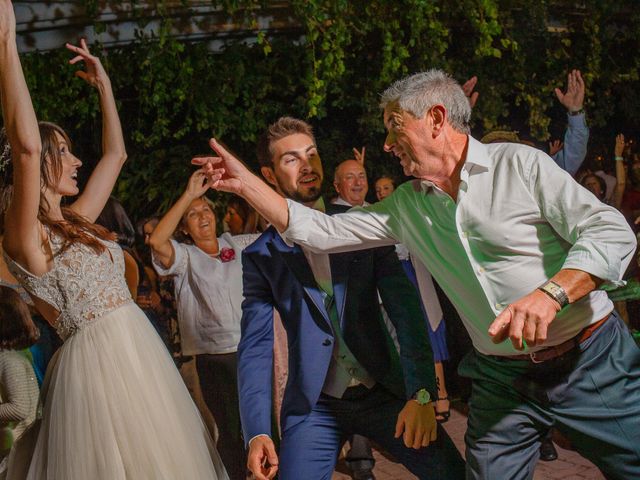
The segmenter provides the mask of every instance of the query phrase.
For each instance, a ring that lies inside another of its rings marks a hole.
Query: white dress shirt
[[[241,306],[243,298],[241,251],[260,235],[240,235],[233,237],[226,232],[218,238],[219,249],[232,248],[235,253],[235,259],[224,263],[218,258],[213,258],[196,246],[182,243],[171,240],[175,254],[174,263],[166,269],[154,258],[154,266],[160,275],[173,277],[182,351],[186,355],[209,354],[222,354],[236,352],[240,338]]]
[[[462,170],[457,202],[430,182],[417,180],[403,184],[389,197],[373,205],[329,217],[289,201],[289,228],[282,234],[286,241],[302,244],[319,251],[338,252],[401,242],[426,266],[456,307],[478,351],[485,354],[508,355],[523,353],[514,348],[509,340],[495,345],[488,334],[488,328],[497,315],[510,304],[530,293],[562,269],[581,270],[618,285],[636,247],[636,240],[624,218],[617,210],[600,202],[595,196],[578,184],[543,152],[523,145],[504,143],[484,145],[469,136],[468,153]],[[535,351],[564,342],[611,312],[614,307],[604,291],[596,290],[562,310],[550,325],[547,342],[525,351]]]

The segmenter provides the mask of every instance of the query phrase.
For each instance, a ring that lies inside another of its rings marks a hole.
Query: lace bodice
[[[41,276],[33,275],[5,254],[5,258],[10,271],[29,293],[51,305],[61,313],[54,326],[61,338],[65,339],[92,321],[125,304],[133,301],[127,286],[124,275],[124,259],[122,251],[116,243],[108,241],[100,241],[108,248],[98,256],[90,247],[80,243],[74,243],[61,253],[62,240],[51,234],[50,241],[54,255],[53,268]]]

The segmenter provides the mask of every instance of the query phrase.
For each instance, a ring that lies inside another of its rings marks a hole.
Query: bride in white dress
[[[58,126],[37,122],[17,52],[14,11],[10,0],[0,0],[0,91],[6,136],[0,143],[0,188],[13,188],[13,196],[5,217],[4,249],[9,267],[33,298],[42,315],[53,324],[65,342],[51,362],[43,388],[43,418],[38,430],[11,454],[8,479],[25,478],[36,480],[134,480],[221,479],[228,478],[197,410],[169,354],[143,312],[133,303],[125,282],[122,252],[109,233],[92,223],[103,208],[126,158],[123,138],[110,82],[99,60],[91,54],[83,40],[80,46],[66,45],[76,55],[69,63],[85,62],[86,70],[76,74],[99,91],[103,124],[103,154],[84,191],[68,209],[60,206],[61,197],[78,195],[76,173],[81,163],[71,152],[68,137]]]

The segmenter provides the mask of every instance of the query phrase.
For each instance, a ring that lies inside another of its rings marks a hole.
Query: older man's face
[[[346,160],[340,164],[336,172],[336,177],[334,186],[340,197],[352,206],[362,206],[365,200],[366,195],[368,191],[368,184],[365,169],[361,164],[354,160]]]
[[[402,110],[397,103],[390,103],[384,110],[384,123],[388,133],[384,145],[384,150],[392,153],[399,159],[405,175],[410,176],[421,177],[429,173],[427,153],[431,150],[430,139],[426,126],[427,118],[418,119],[409,113]]]

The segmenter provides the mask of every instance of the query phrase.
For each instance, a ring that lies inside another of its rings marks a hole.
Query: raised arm
[[[626,174],[623,155],[625,144],[625,138],[623,134],[617,134],[615,141],[614,157],[616,168],[616,185],[613,200],[613,206],[619,210],[620,210],[626,186]]]
[[[355,208],[348,212],[331,216],[306,207],[290,200],[286,200],[260,179],[249,171],[245,165],[231,154],[213,138],[209,143],[219,156],[215,157],[198,157],[192,159],[192,163],[201,165],[211,180],[212,188],[233,193],[243,197],[285,237],[290,240],[304,245],[315,251],[322,251],[329,253],[362,249],[384,245],[393,245],[397,242],[389,228],[389,216],[384,211],[387,199],[365,208]],[[289,228],[289,214],[297,215],[294,227]]]
[[[162,218],[151,235],[149,240],[155,259],[165,268],[170,268],[173,264],[175,260],[175,253],[170,240],[180,221],[183,215],[193,200],[201,196],[209,189],[210,183],[203,170],[199,169],[192,174],[184,192],[176,202]]]
[[[40,157],[42,148],[37,121],[18,55],[16,40],[15,17],[12,4],[9,0],[0,0],[0,100],[2,104],[2,114],[10,150],[2,153],[3,169],[13,168],[13,198],[6,215],[4,246],[8,254],[28,268],[34,267],[24,258],[23,252],[40,251],[40,241],[37,217],[40,200]]]
[[[66,45],[68,49],[77,55],[69,61],[72,65],[81,62],[85,63],[86,71],[81,70],[77,71],[76,75],[98,90],[102,114],[102,156],[91,175],[84,191],[71,206],[75,212],[94,222],[104,207],[110,195],[127,156],[120,121],[110,80],[99,59],[90,52],[84,39],[80,39],[80,46]]]
[[[561,149],[551,155],[556,164],[574,176],[583,162],[586,155],[589,136],[589,131],[587,126],[583,107],[584,105],[585,85],[579,70],[574,70],[568,73],[567,82],[567,89],[564,93],[558,88],[555,89],[556,96],[562,105],[567,109],[568,123],[564,138],[564,142]]]

